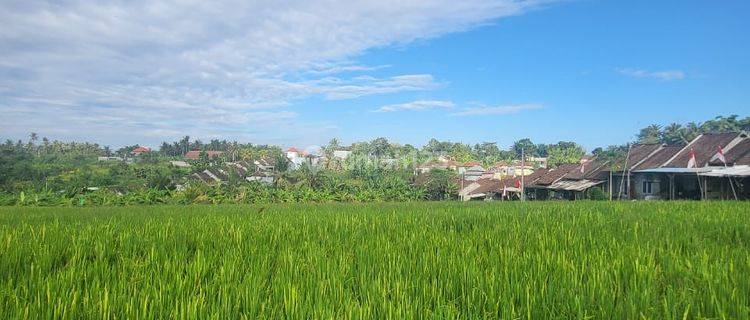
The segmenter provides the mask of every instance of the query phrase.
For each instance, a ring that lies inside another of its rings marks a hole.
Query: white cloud
[[[410,102],[399,104],[395,104],[383,106],[373,111],[376,112],[387,112],[404,111],[408,110],[412,111],[416,110],[439,109],[453,108],[455,105],[452,101],[431,100],[418,100]]]
[[[437,89],[445,84],[428,74],[393,75],[385,77],[357,76],[386,67],[359,65],[353,59],[367,50],[465,30],[504,17],[521,14],[540,5],[541,1],[504,0],[338,1],[114,1],[10,1],[0,2],[0,51],[4,53],[0,65],[0,134],[21,135],[53,125],[54,131],[68,132],[70,137],[97,139],[103,131],[175,133],[189,131],[198,136],[213,134],[276,130],[276,134],[287,134],[292,130],[279,130],[280,122],[291,123],[295,115],[279,109],[309,97],[319,95],[327,99],[351,99],[369,95]],[[33,113],[33,118],[22,113],[6,111],[18,109]],[[88,119],[96,125],[84,125],[80,119]],[[127,137],[109,143],[124,143]],[[259,109],[267,114],[258,118]]]
[[[625,69],[617,69],[617,72],[623,75],[636,78],[649,78],[664,81],[680,80],[686,78],[685,72],[678,70],[651,71],[640,69],[635,69],[627,68]]]
[[[522,104],[520,105],[492,106],[482,106],[470,108],[465,109],[459,112],[453,113],[450,115],[455,116],[464,116],[487,115],[499,115],[516,114],[525,111],[531,110],[542,109],[543,107],[542,105],[532,104]]]

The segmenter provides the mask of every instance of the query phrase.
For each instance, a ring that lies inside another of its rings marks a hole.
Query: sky
[[[136,144],[154,146],[188,135],[202,140],[219,139],[287,146],[323,145],[333,138],[348,143],[380,137],[421,146],[431,138],[472,143],[490,141],[507,148],[516,140],[528,137],[540,144],[572,139],[589,149],[632,141],[638,129],[653,123],[704,121],[719,115],[750,116],[750,1],[481,0],[265,1],[26,1],[4,0],[0,8],[0,139],[26,139],[31,131],[53,139],[97,142],[115,147]]]

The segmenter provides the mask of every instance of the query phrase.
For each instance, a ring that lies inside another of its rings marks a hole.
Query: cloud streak
[[[299,130],[284,130],[285,126],[303,127],[295,123],[295,114],[282,109],[301,100],[317,96],[331,100],[354,99],[366,96],[439,89],[446,84],[427,74],[396,74],[374,77],[367,73],[388,71],[386,66],[359,65],[353,59],[369,49],[401,44],[465,30],[505,17],[522,14],[539,6],[543,2],[518,0],[330,1],[144,1],[7,1],[0,3],[0,50],[3,54],[0,68],[0,134],[24,137],[29,130],[64,132],[67,138],[88,139],[103,136],[106,143],[122,144],[141,137],[151,142],[173,137],[154,138],[147,132],[174,133],[184,132],[199,136],[226,134],[231,137],[243,132],[242,139],[267,139],[258,133],[272,131],[281,139],[310,136]],[[128,136],[108,135],[113,131],[128,132]],[[83,125],[82,119],[87,119],[96,125]]]
[[[619,74],[635,78],[647,78],[659,80],[663,81],[667,81],[680,80],[685,78],[686,76],[684,72],[680,70],[649,71],[648,70],[638,69],[624,68],[626,69],[616,69]]]
[[[395,104],[383,106],[373,111],[382,113],[385,112],[408,111],[417,111],[433,109],[445,109],[452,108],[456,105],[451,101],[431,100],[416,100],[418,101],[406,102],[408,103]]]
[[[532,104],[523,104],[519,105],[490,106],[484,106],[469,108],[463,110],[449,115],[454,116],[471,116],[494,115],[500,115],[517,114],[525,111],[541,109],[544,107],[542,105]]]

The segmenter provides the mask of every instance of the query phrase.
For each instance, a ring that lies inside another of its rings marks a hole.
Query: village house
[[[434,169],[451,170],[457,170],[460,165],[458,162],[443,157],[439,157],[439,158],[429,161],[420,165],[416,169],[418,173],[426,173]]]
[[[300,154],[299,150],[294,147],[291,147],[287,149],[286,153],[286,157],[289,159],[291,159],[296,158],[300,156]]]
[[[561,191],[549,188],[564,178],[570,173],[581,168],[581,164],[563,164],[555,168],[547,170],[537,170],[541,172],[528,181],[524,181],[526,185],[525,187],[527,198],[531,200],[564,199],[570,194],[566,192],[555,192],[557,191]]]
[[[302,165],[306,163],[308,160],[305,152],[301,152],[294,147],[290,147],[286,152],[286,157],[289,161],[290,165],[290,169],[295,170],[299,169]]]
[[[203,152],[207,155],[208,159],[212,159],[217,158],[223,155],[225,153],[222,151],[209,151],[191,150],[193,151],[189,151],[183,156],[187,159],[194,160],[198,160]]]
[[[170,165],[180,168],[189,168],[191,165],[188,163],[184,161],[169,161]]]
[[[595,157],[584,157],[579,164],[570,166],[571,170],[559,179],[544,187],[551,192],[551,196],[556,199],[576,200],[590,198],[590,191],[594,188],[598,188],[602,191],[601,194],[605,194],[606,186],[609,180],[609,162]]]
[[[275,182],[275,178],[273,174],[268,172],[258,171],[257,171],[245,178],[245,179],[250,182],[254,182],[252,181],[258,182],[265,185],[271,185]]]
[[[529,165],[521,166],[521,163],[519,161],[509,162],[502,161],[496,163],[489,168],[488,171],[494,174],[496,179],[502,179],[509,176],[513,176],[528,175],[532,174],[534,170],[533,166]]]
[[[710,133],[702,134],[686,145],[636,145],[630,151],[630,159],[622,172],[613,175],[613,194],[622,199],[720,199],[747,198],[746,181],[750,175],[743,169],[750,153],[750,143],[746,132],[739,133]],[[720,160],[720,152],[723,152],[726,163]],[[694,157],[694,166],[690,161]]]
[[[226,182],[229,181],[229,174],[225,171],[221,169],[215,168],[209,168],[200,172],[194,173],[188,178],[195,180],[201,181],[207,184],[214,184],[222,182]]]
[[[532,185],[541,177],[547,174],[548,170],[542,168],[522,177],[521,175],[515,176],[508,176],[498,179],[491,175],[485,175],[475,181],[465,181],[461,180],[458,182],[463,182],[463,186],[459,192],[459,196],[465,201],[481,199],[479,200],[509,200],[520,199],[523,185],[527,186]],[[526,196],[528,199],[531,194],[533,199],[533,192],[531,193],[526,188]]]
[[[99,158],[98,156],[98,161],[124,161],[124,158],[115,156],[100,156]]]
[[[253,172],[257,171],[257,168],[252,164],[246,161],[240,161],[236,162],[230,162],[226,163],[227,171],[230,171],[240,177],[244,177]]]
[[[131,155],[136,157],[139,156],[144,153],[150,152],[151,150],[149,147],[139,146],[132,151],[131,150]]]
[[[526,160],[526,164],[537,168],[547,168],[548,166],[548,159],[545,157],[527,157]]]
[[[334,150],[333,153],[333,157],[334,159],[343,160],[347,159],[351,154],[351,151],[349,150],[340,149],[338,150]]]
[[[273,171],[275,170],[276,162],[273,158],[266,156],[257,159],[253,160],[253,163],[257,169],[256,171]]]
[[[479,162],[475,161],[470,161],[458,166],[457,169],[458,173],[462,179],[469,181],[475,181],[479,179],[485,172],[485,170]]]

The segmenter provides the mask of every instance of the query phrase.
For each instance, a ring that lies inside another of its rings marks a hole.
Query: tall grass
[[[57,208],[0,208],[0,317],[5,318],[99,318],[112,319],[153,318],[331,318],[409,319],[414,318],[592,318],[617,319],[750,318],[750,204],[712,202],[628,203],[426,203],[353,205],[349,204],[310,205]]]

